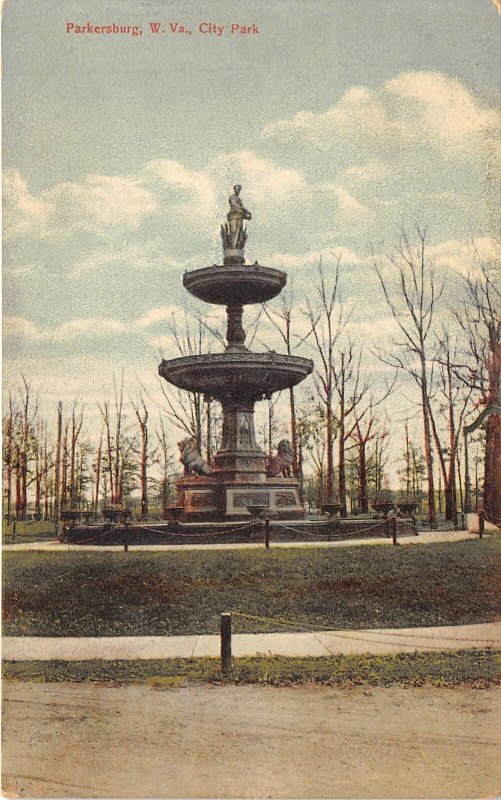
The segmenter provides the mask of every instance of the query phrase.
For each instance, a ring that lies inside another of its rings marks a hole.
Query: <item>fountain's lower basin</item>
[[[283,355],[274,352],[264,353],[255,353],[248,351],[241,351],[183,357],[162,362],[159,367],[159,374],[170,383],[181,389],[193,392],[199,392],[222,401],[231,398],[257,400],[296,385],[312,372],[313,362],[309,359],[295,356]]]

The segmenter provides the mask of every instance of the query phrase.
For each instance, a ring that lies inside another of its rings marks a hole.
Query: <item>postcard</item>
[[[501,283],[499,223],[501,44],[499,0],[215,0],[208,5],[194,0],[4,0],[2,25],[3,169],[3,793],[5,797],[226,798],[491,798],[501,793],[499,758],[501,618],[499,604],[501,505]]]

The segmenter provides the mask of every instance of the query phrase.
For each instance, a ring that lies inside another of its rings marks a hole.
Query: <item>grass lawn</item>
[[[286,628],[275,622],[266,623],[244,618],[234,618],[235,631],[257,632],[306,629],[310,626],[324,629],[432,626],[494,621],[500,617],[501,546],[497,540],[486,539],[412,547],[388,548],[367,546],[354,548],[163,552],[70,552],[66,553],[4,552],[4,635],[77,636],[108,635],[153,635],[218,633],[220,612],[233,610],[263,617],[291,620],[293,625]]]
[[[15,539],[13,534],[14,526],[13,522],[7,523],[4,517],[3,522],[3,544],[20,543],[29,543],[41,541],[50,541],[56,539],[55,526],[51,521],[36,520],[16,521],[15,526],[16,534]]]
[[[234,659],[232,675],[222,676],[218,660],[209,658],[132,661],[112,661],[4,662],[3,677],[8,680],[39,682],[96,682],[114,685],[127,684],[149,684],[158,688],[172,688],[204,682],[260,683],[276,685],[286,685],[306,682],[342,686],[365,684],[373,686],[394,686],[398,685],[419,686],[428,685],[441,686],[472,685],[478,689],[501,683],[501,653],[485,650],[471,650],[451,652],[402,654],[397,656],[343,656],[308,658],[262,657]]]

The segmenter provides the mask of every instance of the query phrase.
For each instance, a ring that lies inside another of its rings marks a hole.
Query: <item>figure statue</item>
[[[205,461],[199,451],[195,438],[186,438],[178,443],[180,454],[180,459],[185,471],[185,475],[189,476],[195,473],[199,475],[210,475],[212,472],[210,465]]]
[[[240,426],[239,431],[239,442],[241,447],[251,448],[251,432],[249,420],[247,415],[245,415]]]
[[[244,263],[244,249],[247,238],[247,233],[243,226],[243,220],[251,220],[252,216],[250,212],[244,208],[240,195],[241,185],[233,185],[234,192],[229,198],[230,209],[227,215],[227,222],[221,226],[221,234],[223,243],[224,259],[224,263]]]
[[[284,439],[280,441],[277,447],[277,454],[269,460],[267,467],[267,477],[276,477],[281,474],[284,477],[293,477],[292,467],[293,463],[293,453],[292,446],[289,440]]]

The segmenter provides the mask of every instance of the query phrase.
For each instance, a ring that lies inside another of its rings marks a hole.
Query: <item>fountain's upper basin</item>
[[[287,278],[286,273],[276,269],[262,266],[256,263],[251,265],[245,264],[214,266],[204,268],[185,273],[183,277],[183,285],[195,297],[211,304],[240,305],[263,303],[277,296],[286,284]]]
[[[299,383],[312,372],[313,362],[309,359],[275,353],[255,353],[248,351],[241,351],[183,357],[167,361],[163,360],[159,367],[159,374],[170,383],[181,389],[193,392],[199,392],[223,402],[232,399],[257,401],[276,392],[292,387]]]

